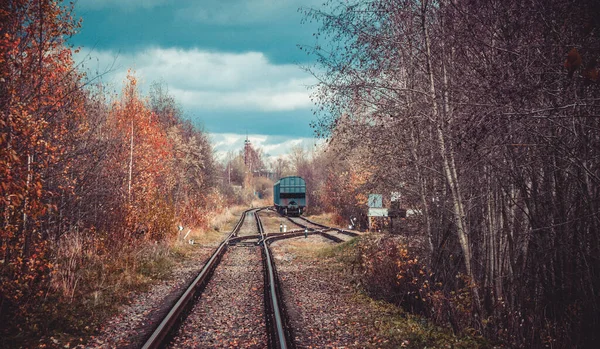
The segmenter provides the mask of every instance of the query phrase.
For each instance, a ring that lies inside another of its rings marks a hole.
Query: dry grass
[[[188,240],[190,239],[194,240],[194,243],[197,244],[208,245],[221,242],[226,235],[228,231],[224,229],[223,230],[209,229],[192,229],[186,240],[181,242],[184,246],[188,245]]]
[[[306,218],[316,223],[317,223],[329,226],[341,228],[346,229],[349,227],[345,226],[341,227],[336,225],[335,222],[335,218],[333,213],[321,213],[323,214],[307,216]]]
[[[84,234],[80,232],[75,232],[62,235],[55,250],[56,254],[53,262],[56,267],[51,279],[51,287],[58,293],[71,302],[75,296],[75,292],[81,287],[81,282],[87,282],[84,279],[86,275],[84,268],[86,266],[92,266],[101,267],[103,263],[102,258],[98,253],[97,245],[91,235]]]
[[[282,251],[286,253],[292,254],[298,258],[309,259],[318,258],[323,255],[324,252],[332,248],[331,244],[325,240],[321,239],[316,239],[313,235],[307,239],[302,237],[289,239],[285,240],[285,243],[279,246]]]
[[[171,250],[170,246],[165,243],[157,244],[141,240],[132,245],[113,246],[108,254],[102,239],[80,232],[65,234],[57,245],[54,261],[55,265],[55,270],[52,276],[51,286],[62,298],[70,303],[77,297],[85,302],[91,295],[94,306],[102,302],[101,295],[106,294],[126,294],[137,289],[142,289],[149,283],[156,279],[161,279],[167,276],[174,259],[179,257],[177,251]]]
[[[220,212],[215,214],[210,217],[208,228],[193,228],[187,238],[183,242],[181,238],[180,241],[187,245],[188,239],[193,239],[195,243],[204,244],[212,244],[221,242],[227,233],[231,232],[243,211],[248,208],[244,206],[235,206],[226,208]],[[184,228],[184,236],[188,230]],[[187,247],[183,249],[187,251]]]
[[[272,198],[268,198],[270,199],[258,199],[252,200],[251,205],[251,207],[265,207],[272,206],[273,204]]]
[[[280,231],[280,224],[287,225],[287,231],[298,228],[297,226],[290,222],[285,218],[280,216],[278,213],[271,211],[267,211],[265,210],[260,213],[261,220],[266,233],[275,233]]]
[[[481,337],[462,334],[454,334],[451,329],[433,325],[432,323],[425,318],[411,314],[387,302],[373,299],[362,293],[357,293],[352,300],[360,306],[370,307],[373,312],[379,313],[376,326],[380,338],[384,338],[390,343],[400,343],[399,347],[409,349],[432,348],[432,349],[441,348],[471,349],[478,348],[482,349],[487,348],[505,348],[502,346],[495,346],[490,343]]]
[[[16,347],[29,347],[51,345],[51,338],[61,338],[68,342],[74,338],[80,341],[91,335],[99,323],[116,312],[119,305],[127,301],[132,294],[146,289],[157,280],[167,279],[170,275],[172,267],[183,255],[166,243],[157,244],[143,240],[120,244],[113,242],[109,243],[106,237],[86,231],[73,231],[62,236],[52,248],[54,252],[52,257],[53,271],[49,277],[48,291],[45,295],[43,302],[37,304],[27,318],[16,318],[14,324],[21,330],[9,332],[14,334],[0,340],[0,348],[5,343],[11,343]]]

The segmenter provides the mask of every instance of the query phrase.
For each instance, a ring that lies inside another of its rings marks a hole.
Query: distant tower
[[[252,171],[252,155],[251,157],[252,149],[251,142],[249,141],[248,136],[248,134],[244,143],[244,162],[246,166],[246,168]]]

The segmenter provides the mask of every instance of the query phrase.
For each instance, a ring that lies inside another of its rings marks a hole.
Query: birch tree
[[[598,168],[592,158],[597,155],[598,119],[592,110],[598,107],[598,6],[591,2],[553,1],[545,3],[450,1],[329,1],[327,9],[306,9],[307,18],[322,22],[316,45],[302,47],[316,56],[318,69],[313,72],[319,80],[315,94],[320,118],[315,124],[319,133],[330,137],[330,145],[349,153],[359,145],[377,156],[361,161],[365,171],[375,170],[372,187],[390,187],[394,181],[404,182],[403,191],[418,193],[416,202],[425,214],[422,241],[429,245],[429,262],[436,280],[454,285],[456,292],[462,285],[452,281],[453,257],[458,254],[471,291],[472,318],[469,325],[482,332],[507,341],[512,346],[540,347],[554,343],[584,345],[591,343],[591,328],[598,326],[597,273],[597,226]],[[575,308],[584,321],[563,322]],[[344,126],[362,123],[360,131]],[[452,314],[447,321],[458,323]],[[378,174],[384,171],[395,175],[389,176]]]

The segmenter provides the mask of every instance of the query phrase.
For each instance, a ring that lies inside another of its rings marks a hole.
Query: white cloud
[[[88,66],[102,72],[112,68],[112,72],[107,75],[109,81],[119,86],[125,78],[128,68],[136,70],[136,76],[144,82],[163,81],[168,85],[170,93],[186,108],[227,111],[232,110],[265,111],[288,111],[302,109],[309,109],[312,105],[307,87],[316,83],[314,79],[294,64],[275,64],[269,61],[263,53],[257,52],[233,53],[211,51],[195,49],[161,48],[155,47],[134,53],[122,54],[110,51],[99,51],[88,54],[92,59],[86,61],[86,53],[79,53],[77,59],[85,61]]]
[[[321,146],[324,141],[320,139],[301,137],[293,137],[273,136],[257,134],[251,134],[247,136],[255,149],[261,148],[268,162],[278,157],[287,157],[293,147],[301,146],[307,149]],[[224,133],[211,133],[212,142],[217,158],[221,160],[225,160],[229,151],[233,151],[236,154],[243,149],[246,136],[245,134]]]

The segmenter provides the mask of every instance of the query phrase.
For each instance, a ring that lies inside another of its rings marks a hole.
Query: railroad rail
[[[192,301],[206,285],[212,273],[227,250],[228,246],[241,244],[246,246],[257,245],[267,240],[258,212],[263,209],[252,208],[244,211],[233,230],[221,243],[205,264],[201,271],[178,300],[141,348],[159,348],[164,346],[182,318],[187,309],[192,305]],[[290,335],[291,331],[289,327],[282,300],[282,294],[268,244],[264,242],[262,251],[265,288],[264,302],[265,306],[265,316],[267,324],[267,337],[269,341],[269,348],[277,348],[281,349],[294,348],[294,344]],[[260,234],[254,235],[237,236],[248,213],[254,211],[257,229]],[[254,238],[257,242],[251,243]]]
[[[247,213],[253,209],[249,209],[244,211],[233,230],[231,232],[217,248],[206,263],[198,275],[191,283],[169,312],[142,347],[144,349],[152,349],[161,347],[168,335],[179,320],[184,311],[194,297],[208,281],[209,276],[216,266],[226,250],[230,239],[236,235],[243,224]]]
[[[343,242],[345,241],[333,235],[326,233],[330,231],[334,231],[348,236],[354,237],[359,236],[359,234],[341,229],[327,226],[311,221],[303,217],[295,217],[283,216],[288,220],[296,225],[308,230],[308,234],[318,234],[328,239],[337,243]],[[293,218],[298,218],[312,225],[319,227],[320,229],[311,228],[306,224],[300,223]]]
[[[266,314],[268,327],[270,328],[269,339],[271,348],[276,348],[285,349],[294,347],[290,333],[290,328],[288,325],[287,317],[283,307],[282,294],[277,276],[275,267],[270,253],[268,239],[265,234],[261,219],[257,211],[255,216],[259,233],[262,238],[259,243],[263,242],[263,259],[265,266],[265,307],[269,314]]]
[[[312,221],[304,217],[297,217],[307,222],[316,226],[318,226],[324,229],[332,230],[345,235],[353,237],[360,236],[358,235],[360,234],[349,231],[346,230],[333,227],[329,227]]]
[[[290,217],[286,217],[288,220],[297,225],[307,230],[309,235],[310,234],[318,234],[336,243],[340,243],[345,241],[333,235],[327,233],[327,231],[331,231],[329,228],[315,229],[307,226],[307,225],[300,223],[296,221]]]

